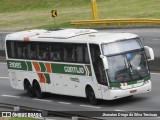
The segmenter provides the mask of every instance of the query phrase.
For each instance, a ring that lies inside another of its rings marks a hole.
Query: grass
[[[22,30],[38,28],[58,28],[75,27],[69,24],[71,20],[87,20],[92,19],[90,0],[0,0],[0,30]],[[159,8],[160,4],[160,0],[121,0],[123,1],[115,0],[97,0],[98,8],[98,13],[99,19],[109,19],[130,18],[159,18],[160,14],[160,10]],[[58,13],[58,15],[55,19],[51,17],[51,10],[53,9],[57,9]]]
[[[22,118],[14,117],[12,118],[0,118],[0,120],[37,120],[39,119],[29,118]]]

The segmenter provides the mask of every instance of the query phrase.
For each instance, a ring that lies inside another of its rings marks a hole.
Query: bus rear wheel
[[[41,89],[40,86],[38,82],[35,82],[33,85],[34,90],[35,92],[35,96],[40,99],[42,99],[44,96],[42,92],[41,93]]]
[[[98,104],[98,100],[96,99],[95,94],[92,88],[90,87],[88,87],[86,93],[87,91],[87,98],[91,104],[96,105]]]
[[[26,87],[27,93],[30,97],[34,97],[35,95],[35,93],[32,85],[28,82],[25,83]]]

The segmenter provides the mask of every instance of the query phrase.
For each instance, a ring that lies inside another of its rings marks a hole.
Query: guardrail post
[[[20,107],[18,106],[14,106],[14,111],[20,111]]]
[[[98,19],[97,10],[97,5],[96,0],[91,0],[91,4],[93,17],[93,20],[97,20]]]
[[[78,120],[78,117],[77,116],[73,116],[72,119],[73,120]]]

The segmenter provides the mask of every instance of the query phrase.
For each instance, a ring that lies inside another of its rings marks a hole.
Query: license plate
[[[136,90],[131,90],[130,93],[134,93],[138,91]]]

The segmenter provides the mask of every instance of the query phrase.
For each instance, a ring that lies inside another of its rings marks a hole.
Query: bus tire
[[[36,80],[33,85],[34,91],[35,91],[35,95],[38,99],[42,99],[44,96],[42,92],[41,93],[41,89],[39,84]]]
[[[35,95],[35,93],[33,87],[30,83],[31,82],[27,81],[25,83],[25,87],[27,91],[27,93],[29,96],[30,97],[34,97]]]
[[[89,102],[93,105],[97,105],[98,103],[98,101],[95,96],[94,89],[93,91],[92,87],[88,86],[86,90],[86,96]]]

